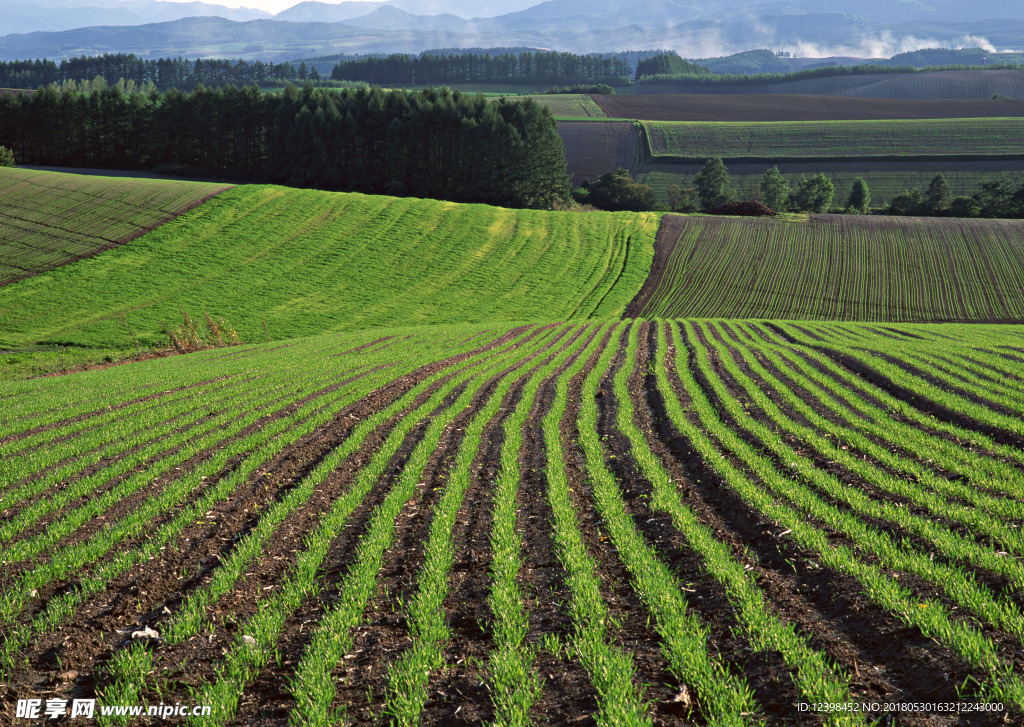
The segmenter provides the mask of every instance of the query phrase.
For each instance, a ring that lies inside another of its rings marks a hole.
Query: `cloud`
[[[785,44],[781,47],[772,49],[788,51],[797,57],[812,58],[823,58],[837,56],[848,56],[864,58],[889,58],[897,54],[928,48],[958,48],[979,47],[992,52],[996,51],[994,47],[985,37],[964,35],[954,40],[941,40],[933,38],[924,38],[911,35],[897,36],[887,31],[875,36],[865,36],[854,42],[838,44],[821,44],[808,41],[800,41]]]

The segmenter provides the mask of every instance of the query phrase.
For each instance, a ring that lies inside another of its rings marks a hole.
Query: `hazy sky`
[[[212,4],[221,5],[232,8],[245,7],[258,9],[273,13],[277,13],[301,2],[303,0],[200,0]],[[319,0],[317,1],[336,4],[342,0]],[[192,0],[169,0],[176,2],[187,2]]]

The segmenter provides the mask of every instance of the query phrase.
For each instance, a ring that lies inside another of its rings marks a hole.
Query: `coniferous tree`
[[[847,203],[847,211],[859,214],[866,214],[869,208],[871,197],[869,189],[867,184],[863,178],[857,176],[851,188]]]
[[[941,214],[949,210],[952,200],[952,194],[951,189],[943,174],[939,173],[931,181],[927,193],[927,202],[928,208],[931,214]]]

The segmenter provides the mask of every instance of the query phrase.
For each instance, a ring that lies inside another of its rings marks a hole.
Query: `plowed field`
[[[592,121],[559,121],[558,132],[563,142],[567,164],[567,170],[574,184],[579,185],[583,180],[594,181],[602,174],[619,168],[634,169],[642,159],[639,129],[632,122]]]
[[[885,74],[847,75],[761,84],[704,84],[642,85],[641,90],[648,94],[816,94],[876,99],[919,100],[986,100],[997,94],[1013,99],[1024,99],[1024,70],[962,70],[958,71],[924,72],[905,74]]]
[[[0,450],[8,466],[0,477],[0,668],[6,721],[14,721],[14,699],[98,699],[97,713],[116,705],[206,705],[211,713],[187,723],[257,725],[349,723],[682,725],[825,721],[806,704],[856,704],[859,711],[833,714],[831,723],[1002,724],[1024,716],[1023,614],[1024,424],[1021,326],[627,322],[392,329],[217,351],[40,381],[0,384]]]
[[[1009,117],[1024,116],[1024,100],[993,100],[990,95],[978,100],[911,100],[869,99],[794,93],[767,94],[763,92],[722,94],[706,92],[697,92],[689,94],[595,95],[594,100],[609,117],[656,121],[800,121]]]
[[[1024,221],[829,215],[812,215],[803,220],[733,218],[666,215],[658,233],[653,269],[638,297],[627,307],[627,315],[641,316],[903,321],[1024,321]]]

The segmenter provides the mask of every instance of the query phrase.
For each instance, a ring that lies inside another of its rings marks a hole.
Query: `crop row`
[[[1021,320],[1024,316],[1024,224],[1014,221],[901,218],[857,218],[846,216],[813,216],[805,221],[700,217],[666,217],[659,235],[659,253],[653,270],[630,314],[643,316],[900,321],[956,320],[969,321]]]
[[[18,404],[0,439],[19,469],[1,490],[3,677],[17,683],[56,655],[73,675],[61,690],[117,704],[197,701],[214,709],[202,724],[248,723],[257,717],[297,725],[345,722],[542,724],[590,714],[601,725],[649,725],[675,715],[715,724],[764,724],[804,703],[980,701],[1003,705],[994,719],[1024,713],[1021,524],[1024,519],[1024,404],[1015,387],[1024,375],[1024,331],[1015,326],[627,321],[492,329],[471,326],[365,333],[224,351],[83,374],[82,401],[65,420],[55,413],[57,388],[4,383],[0,396]],[[884,715],[845,712],[826,717],[829,724],[866,724]],[[464,598],[481,600],[474,623],[453,621]],[[165,388],[169,370],[193,371],[186,390]],[[925,694],[914,670],[946,675]],[[35,399],[47,417],[26,418]],[[111,387],[123,375],[140,387]]]
[[[952,157],[1014,156],[1024,154],[1024,148],[1019,141],[1022,129],[1021,120],[1013,118],[981,118],[977,119],[911,119],[844,121],[708,122],[644,121],[652,157],[703,159],[715,157],[757,159],[847,158]]]

